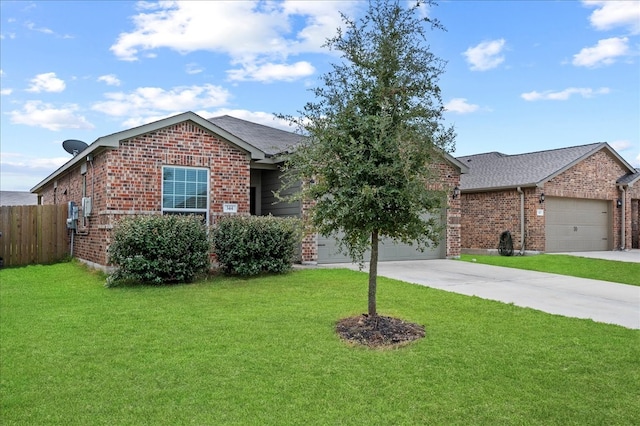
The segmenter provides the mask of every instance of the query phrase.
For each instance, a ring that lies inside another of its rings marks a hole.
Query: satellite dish
[[[82,141],[73,139],[65,140],[62,144],[65,151],[73,155],[74,157],[88,147],[88,144]]]

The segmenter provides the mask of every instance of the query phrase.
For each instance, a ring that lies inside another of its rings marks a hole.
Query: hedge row
[[[282,273],[290,270],[300,239],[300,223],[298,219],[289,219],[270,217],[247,217],[237,216],[221,218],[209,234],[200,217],[176,215],[150,215],[123,219],[113,228],[113,241],[109,249],[109,262],[117,267],[107,281],[108,287],[128,283],[138,283],[159,284],[191,281],[200,274],[208,271],[211,267],[211,252],[215,255],[219,267],[224,273],[248,276],[263,273]]]

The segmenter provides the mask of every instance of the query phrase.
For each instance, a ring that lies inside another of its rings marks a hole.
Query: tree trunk
[[[376,300],[377,284],[377,277],[378,255],[379,250],[378,237],[378,230],[373,230],[371,237],[371,254],[369,272],[368,302],[368,314],[371,318],[377,316],[377,304]]]

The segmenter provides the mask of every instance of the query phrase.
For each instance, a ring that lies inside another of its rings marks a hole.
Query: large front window
[[[192,214],[201,215],[208,220],[209,192],[209,187],[208,170],[201,168],[180,167],[166,166],[163,169],[162,196],[162,210],[164,214]]]

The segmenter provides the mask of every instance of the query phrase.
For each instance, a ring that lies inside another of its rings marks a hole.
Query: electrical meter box
[[[68,217],[66,222],[67,224],[67,228],[70,229],[77,229],[78,213],[78,208],[76,204],[72,201],[71,200],[68,204]]]
[[[90,197],[83,197],[82,200],[82,209],[83,217],[88,217],[91,215],[92,207],[92,198]]]

